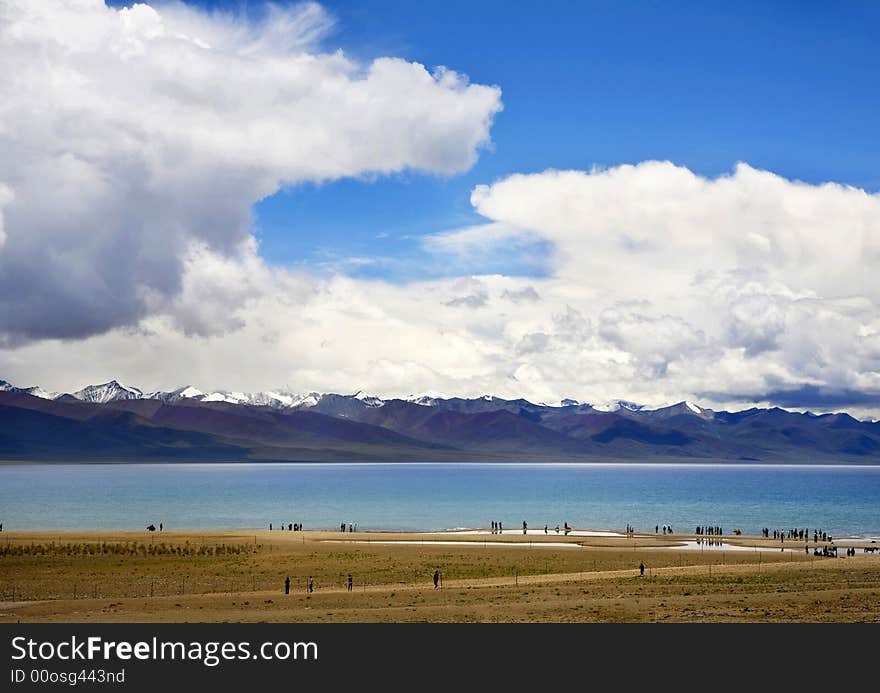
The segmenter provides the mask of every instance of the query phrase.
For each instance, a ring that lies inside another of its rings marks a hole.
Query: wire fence
[[[162,597],[247,593],[273,591],[284,594],[284,578],[260,576],[224,576],[211,577],[187,575],[179,576],[158,575],[116,578],[111,581],[99,579],[79,579],[67,582],[47,584],[43,581],[30,581],[16,582],[0,580],[0,601],[11,602],[68,599],[156,598]],[[290,593],[307,593],[307,578],[301,580],[291,581]],[[331,585],[336,589],[344,588],[344,583]]]

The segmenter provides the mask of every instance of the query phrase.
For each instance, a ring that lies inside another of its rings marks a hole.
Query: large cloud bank
[[[423,248],[446,267],[486,263],[494,272],[403,284],[343,276],[317,278],[266,265],[250,232],[249,207],[285,183],[411,169],[449,174],[471,166],[500,106],[498,89],[467,84],[462,77],[389,58],[363,66],[313,48],[330,19],[315,5],[271,11],[263,21],[247,23],[181,8],[110,10],[97,3],[0,2],[0,48],[6,69],[0,78],[0,144],[15,154],[0,161],[0,327],[10,347],[0,353],[0,378],[64,390],[116,376],[151,390],[192,383],[204,388],[317,390],[402,395],[428,390],[468,396],[486,393],[548,401],[571,397],[595,402],[620,397],[655,405],[687,398],[719,407],[741,407],[753,402],[880,415],[880,196],[839,184],[804,184],[741,164],[728,174],[709,179],[667,161],[604,169],[512,175],[474,190],[470,202],[487,223],[425,238]],[[499,256],[547,269],[543,279],[512,276],[496,269]]]
[[[498,88],[470,84],[452,70],[429,72],[421,65],[390,57],[359,65],[340,53],[319,53],[314,46],[332,22],[319,5],[268,6],[257,21],[200,12],[182,5],[106,7],[101,0],[0,0],[0,285],[0,336],[8,345],[45,337],[78,338],[137,323],[180,294],[187,257],[206,250],[228,257],[245,254],[251,229],[250,206],[282,185],[409,169],[449,175],[469,168],[488,139],[491,122],[501,103]],[[185,328],[198,332],[198,320]]]

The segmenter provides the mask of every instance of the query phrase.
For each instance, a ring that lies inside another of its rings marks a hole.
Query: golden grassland
[[[819,558],[803,551],[804,543],[786,542],[800,550],[781,552],[779,542],[755,537],[725,538],[725,542],[774,549],[769,551],[651,549],[683,537],[582,537],[501,535],[426,535],[397,533],[261,532],[17,532],[0,534],[0,622],[513,622],[880,622],[880,554],[863,554],[860,547],[856,556],[835,558]],[[455,540],[456,545],[378,543],[398,541]],[[434,590],[432,576],[436,569],[442,574],[441,588]],[[308,576],[314,576],[316,588],[310,595],[306,589]],[[291,593],[285,596],[282,582],[290,575]],[[541,547],[544,542],[574,544],[570,547]],[[353,577],[353,591],[347,591],[347,574]],[[639,576],[638,565],[645,563],[645,576]]]

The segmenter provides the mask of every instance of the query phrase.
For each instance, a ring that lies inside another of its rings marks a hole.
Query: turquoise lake
[[[357,523],[361,530],[438,530],[485,527],[498,520],[507,528],[521,527],[523,520],[532,528],[568,524],[579,529],[622,529],[629,523],[639,531],[653,531],[656,525],[670,524],[676,531],[691,532],[698,525],[722,525],[727,533],[736,527],[752,535],[764,528],[819,528],[836,536],[880,537],[880,466],[579,464],[563,465],[503,464],[122,464],[88,465],[0,465],[0,517],[4,530],[142,530],[147,524],[163,522],[167,529],[222,529],[278,527],[282,523],[303,523],[306,529],[335,529],[343,522]]]

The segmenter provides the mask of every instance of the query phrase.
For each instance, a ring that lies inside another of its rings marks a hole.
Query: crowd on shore
[[[772,529],[764,526],[759,534],[764,538],[778,540],[782,545],[787,541],[806,541],[805,550],[808,554],[811,535],[809,528]],[[813,552],[815,556],[836,557],[838,550],[832,535],[820,528],[813,528],[812,533]],[[719,524],[696,525],[694,534],[698,543],[716,544],[721,545],[721,539],[724,535],[724,527]],[[544,534],[551,533],[568,535],[574,530],[566,520],[560,528],[558,524],[551,528],[547,523],[543,527]],[[281,531],[304,531],[304,524],[298,523],[281,523],[276,527]],[[674,533],[672,525],[668,523],[655,525],[655,534],[669,535]],[[356,533],[358,528],[357,523],[341,522],[339,528],[342,533]],[[502,521],[490,521],[491,534],[502,534],[504,530]],[[625,533],[627,537],[634,537],[636,531],[633,525],[626,523]],[[151,532],[165,530],[164,523],[160,522],[158,528],[153,524],[147,525],[147,530]],[[870,546],[863,549],[863,553],[875,553],[880,547]],[[522,524],[522,534],[528,534],[528,523],[524,520]],[[855,548],[846,548],[846,556],[854,556],[856,552]],[[736,536],[743,535],[740,529],[734,529],[732,533]],[[269,523],[268,527],[271,532],[276,529],[275,523]],[[0,524],[0,532],[4,526]]]
[[[809,541],[810,533],[808,528],[798,528],[785,530],[762,528],[762,537],[777,539],[784,543],[785,540]],[[829,543],[833,543],[833,537],[825,531],[813,528],[813,543],[816,544],[820,541]]]

